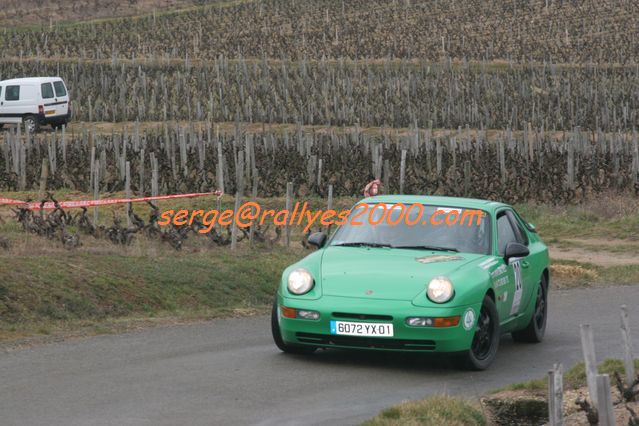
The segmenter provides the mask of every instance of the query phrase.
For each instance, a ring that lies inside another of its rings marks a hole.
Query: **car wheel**
[[[497,352],[500,337],[499,328],[499,318],[494,301],[486,294],[483,301],[476,327],[476,331],[471,344],[471,348],[459,359],[460,366],[467,369],[479,371],[488,368],[493,362]]]
[[[28,115],[23,118],[23,126],[24,124],[26,130],[30,133],[35,133],[39,130],[39,125],[38,121],[36,117],[32,115]]]
[[[271,328],[273,339],[277,347],[282,351],[286,353],[299,354],[309,354],[314,352],[317,348],[310,346],[304,346],[292,345],[285,342],[282,338],[279,325],[278,316],[278,309],[277,300],[273,304],[271,319]]]
[[[543,275],[538,287],[536,298],[534,311],[530,321],[527,326],[523,329],[512,333],[513,340],[517,342],[538,343],[542,341],[545,333],[547,318],[547,286],[546,279]]]

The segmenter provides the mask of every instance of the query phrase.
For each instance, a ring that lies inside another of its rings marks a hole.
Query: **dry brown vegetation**
[[[158,57],[214,59],[220,55],[296,59],[309,58],[416,58],[436,60],[443,56],[461,59],[502,59],[524,62],[529,60],[568,63],[582,62],[625,63],[636,61],[638,51],[637,26],[639,18],[639,3],[632,0],[610,0],[579,2],[548,0],[485,1],[367,0],[327,0],[307,1],[285,0],[229,1],[181,13],[110,21],[86,26],[56,27],[38,32],[6,32],[2,54],[8,55],[81,57],[99,59],[115,57]]]
[[[213,3],[220,0],[61,0],[4,0],[0,12],[0,26],[7,27],[16,27],[57,24],[63,22],[70,22],[106,18],[129,16],[151,13],[155,10],[172,10],[199,5]]]
[[[161,193],[172,193],[206,191],[216,187],[230,193],[250,193],[253,187],[260,196],[277,196],[285,193],[287,182],[292,182],[298,196],[326,195],[331,184],[335,195],[357,195],[368,181],[380,176],[386,193],[441,194],[503,200],[515,203],[531,200],[558,204],[585,200],[600,193],[613,192],[635,195],[639,190],[636,180],[639,166],[639,141],[636,134],[592,134],[578,131],[564,134],[562,141],[546,136],[543,130],[522,132],[518,138],[506,132],[495,142],[488,142],[483,131],[472,135],[465,130],[443,136],[433,136],[431,129],[413,129],[400,137],[390,130],[374,136],[357,132],[337,133],[330,128],[322,132],[306,132],[301,126],[290,131],[274,132],[267,128],[255,133],[247,132],[241,123],[237,123],[233,133],[218,133],[215,127],[170,126],[148,131],[135,127],[120,134],[105,135],[85,129],[78,135],[51,133],[24,140],[7,132],[8,142],[3,144],[0,159],[0,190],[37,189],[40,185],[43,160],[47,164],[49,189],[71,188],[90,193],[93,189],[92,171],[99,170],[99,190],[107,192],[124,190],[126,161],[130,163],[132,191],[136,194],[150,193],[152,187],[151,176],[157,172],[157,190]],[[404,156],[404,180],[401,181],[402,156]]]
[[[17,60],[0,61],[0,79],[36,75],[58,75],[64,78],[71,91],[76,119],[84,121],[126,121],[207,120],[324,125],[456,128],[460,126],[489,129],[525,129],[528,124],[548,130],[580,128],[609,131],[630,130],[639,120],[639,73],[636,67],[610,67],[590,66],[578,67],[536,66],[497,66],[489,64],[462,64],[418,62],[372,63],[367,61],[347,62],[308,62],[229,60],[222,58],[195,67],[188,63],[150,64],[126,62],[98,63],[89,62]]]

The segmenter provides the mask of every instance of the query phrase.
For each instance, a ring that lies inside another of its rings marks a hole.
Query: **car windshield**
[[[489,254],[491,249],[490,238],[490,224],[489,215],[482,211],[483,215],[471,216],[472,212],[480,213],[480,210],[471,210],[454,207],[443,207],[419,204],[394,205],[390,204],[362,204],[353,209],[346,223],[336,231],[330,242],[330,246],[365,246],[431,250],[485,254]]]

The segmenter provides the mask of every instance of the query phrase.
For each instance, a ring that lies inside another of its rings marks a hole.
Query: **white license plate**
[[[393,323],[373,323],[351,322],[330,320],[330,334],[339,335],[362,336],[387,337],[392,337],[394,334]]]

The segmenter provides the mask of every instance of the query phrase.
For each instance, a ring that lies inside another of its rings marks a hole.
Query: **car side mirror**
[[[327,237],[327,235],[323,232],[318,232],[311,234],[308,238],[308,243],[317,247],[318,249],[323,247],[326,241]]]
[[[537,231],[535,225],[531,223],[527,223],[528,227],[528,229],[532,232],[536,233]]]
[[[520,243],[516,242],[511,242],[506,245],[504,259],[506,263],[512,258],[518,258],[525,257],[529,255],[529,249],[524,245]]]

